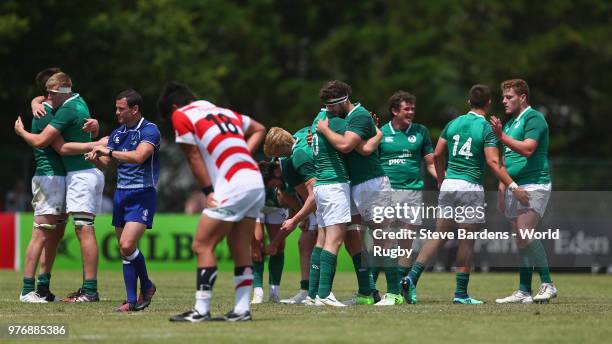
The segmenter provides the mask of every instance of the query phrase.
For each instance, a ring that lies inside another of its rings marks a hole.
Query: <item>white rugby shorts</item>
[[[95,167],[90,169],[68,172],[66,178],[67,191],[66,192],[66,207],[68,213],[87,213],[95,215],[100,212],[102,201],[104,185],[104,176],[102,172]]]
[[[226,196],[222,199],[217,199],[218,206],[214,208],[205,208],[202,213],[211,218],[227,222],[238,222],[245,218],[257,219],[261,213],[265,203],[265,191],[263,187],[258,187],[247,190],[242,190]]]
[[[268,224],[272,224],[279,225],[283,223],[287,219],[288,215],[288,210],[284,208],[274,207],[264,207],[257,219],[257,222]]]
[[[389,180],[387,176],[381,176],[368,180],[356,185],[351,186],[351,215],[361,215],[363,220],[371,221],[372,217],[373,207],[378,206],[387,206],[391,203],[390,192],[391,189]]]
[[[308,225],[309,223],[308,230],[311,231],[315,231],[318,229],[317,220],[315,213],[312,213],[308,215]]]
[[[338,183],[334,184],[329,184],[319,185],[314,187],[315,201],[317,206],[316,213],[317,225],[320,227],[326,227],[337,224],[350,223],[351,219],[350,202],[350,189],[348,183]]]
[[[529,184],[519,185],[519,187],[524,189],[527,191],[529,198],[529,205],[527,206],[522,205],[514,196],[510,190],[506,187],[505,198],[505,216],[509,219],[514,219],[527,210],[531,209],[538,213],[543,218],[551,193],[551,183],[546,184]]]
[[[459,179],[445,179],[440,188],[440,194],[438,200],[438,207],[440,208],[442,215],[447,214],[451,215],[449,211],[443,211],[448,207],[452,207],[452,212],[453,218],[443,216],[443,218],[453,219],[458,223],[472,224],[477,223],[485,223],[484,211],[485,197],[484,188],[482,185]],[[477,208],[481,209],[482,213],[473,210]]]
[[[395,205],[399,203],[401,207],[404,207],[404,204],[411,208],[417,211],[408,211],[407,214],[408,218],[394,219],[394,222],[399,222],[411,225],[422,225],[422,216],[421,216],[424,205],[423,204],[423,190],[395,189],[391,190],[391,203],[388,205],[395,207]]]
[[[58,215],[66,213],[66,176],[35,176],[32,178],[31,185],[33,197],[31,201],[35,216],[44,215]]]

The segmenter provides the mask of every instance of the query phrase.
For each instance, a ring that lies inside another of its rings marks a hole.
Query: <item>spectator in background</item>
[[[31,195],[26,191],[26,187],[23,179],[17,179],[14,185],[14,188],[6,193],[5,200],[5,210],[11,212],[18,212],[31,211],[31,207],[30,205],[31,199]]]

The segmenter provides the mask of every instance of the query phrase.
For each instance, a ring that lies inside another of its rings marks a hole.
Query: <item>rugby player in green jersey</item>
[[[372,154],[382,139],[382,134],[377,128],[371,114],[360,103],[353,104],[349,99],[351,92],[351,87],[342,81],[335,80],[327,83],[320,91],[320,98],[325,103],[327,112],[344,119],[346,127],[340,132],[332,129],[330,119],[324,118],[316,123],[317,137],[322,137],[337,154],[343,154],[346,161],[347,172],[350,182],[350,193],[352,224],[348,229],[358,229],[362,220],[367,223],[371,222],[372,208],[378,204],[384,205],[388,203],[381,197],[373,197],[372,192],[390,191],[389,179],[385,176],[377,154]],[[347,248],[352,257],[358,280],[359,290],[352,300],[344,302],[348,305],[359,304],[374,304],[375,300],[373,296],[375,289],[371,273],[364,263],[367,259],[367,252],[364,247],[360,232],[353,230],[347,233]],[[373,150],[365,152],[360,149],[360,144],[364,144],[372,139],[375,145]],[[397,286],[399,278],[395,269],[392,277],[388,276],[388,286]],[[402,299],[396,294],[398,300]]]
[[[392,191],[392,205],[399,203],[418,208],[423,207],[423,195],[422,191],[424,184],[422,177],[422,166],[423,160],[430,175],[436,178],[433,156],[433,149],[430,135],[428,129],[423,125],[414,123],[416,96],[404,91],[398,91],[389,98],[388,107],[393,119],[381,127],[383,138],[378,150],[381,163],[384,171],[389,178]],[[423,223],[418,213],[414,218],[395,219],[391,225],[393,229],[407,229],[415,231]],[[390,264],[385,264],[385,271],[388,276],[387,270],[397,268],[400,278],[406,277],[410,269],[410,257],[402,256]],[[409,239],[404,239],[397,242],[399,246],[405,249],[410,249],[413,241]],[[401,289],[398,282],[396,287],[387,293],[399,294]],[[379,269],[373,269],[373,276],[376,280]],[[384,305],[394,304],[387,301]],[[382,301],[376,304],[383,305]]]
[[[98,248],[93,227],[95,215],[100,209],[104,184],[104,175],[90,163],[86,161],[82,155],[62,155],[62,162],[67,172],[66,181],[66,211],[73,215],[76,235],[80,242],[83,261],[83,274],[84,278],[82,287],[63,300],[69,302],[90,302],[99,300],[97,289]],[[58,137],[62,136],[64,141],[91,144],[91,135],[80,130],[89,117],[89,110],[83,99],[77,94],[72,92],[72,81],[66,73],[56,73],[47,80],[46,87],[55,111],[54,117],[41,133],[37,134],[29,133],[22,128],[18,133],[29,145],[38,148],[44,148],[52,144]]]
[[[34,156],[36,168],[32,181],[32,191],[33,197],[32,204],[34,212],[34,226],[31,239],[25,253],[23,288],[20,297],[20,301],[32,303],[42,303],[54,301],[55,297],[49,290],[50,285],[51,271],[59,243],[63,235],[66,224],[65,203],[65,178],[66,172],[59,155],[51,147],[42,149],[34,148]],[[47,79],[52,75],[60,71],[58,68],[49,68],[40,72],[36,77],[36,82],[43,94],[42,99],[47,101],[48,95],[45,86]],[[39,118],[33,118],[31,130],[34,133],[40,133],[53,117],[51,105],[45,104],[49,107],[47,115]],[[36,266],[40,262],[40,268],[35,292],[35,280]]]
[[[281,225],[287,217],[287,209],[281,205],[277,196],[282,183],[278,185],[271,181],[267,182],[265,176],[272,166],[276,165],[276,162],[261,161],[259,164],[260,169],[264,177],[265,191],[265,204],[260,215],[257,219],[252,242],[253,276],[253,296],[250,304],[259,304],[263,302],[264,297],[263,282],[263,278],[265,267],[264,242],[265,237],[264,230],[264,226],[269,238],[273,238],[279,233]],[[275,253],[268,258],[269,280],[269,301],[277,303],[280,301],[280,285],[284,263],[284,241]],[[265,172],[262,168],[266,168]]]
[[[514,234],[521,228],[534,229],[544,214],[551,192],[551,181],[549,173],[548,158],[549,132],[547,123],[543,114],[533,109],[529,104],[529,88],[526,82],[520,79],[506,80],[501,85],[505,112],[513,117],[502,127],[501,121],[493,116],[490,121],[493,131],[504,146],[504,164],[509,174],[529,195],[529,205],[523,205],[517,202],[503,184],[499,183],[499,207],[511,223]],[[539,303],[546,302],[557,296],[557,289],[551,279],[546,252],[540,240],[528,240],[517,235],[516,240],[520,256],[519,273],[520,277],[518,290],[508,297],[497,299],[496,303]],[[536,296],[531,297],[532,274],[535,269],[539,274],[542,282]]]
[[[314,198],[315,170],[311,147],[307,143],[307,137],[310,127],[303,128],[292,135],[282,128],[274,127],[269,130],[264,143],[264,152],[267,156],[280,157],[280,163],[275,165],[275,173],[268,173],[273,176],[281,176],[285,189],[280,192],[283,202],[288,205],[291,210],[289,218],[284,221],[276,237],[270,238],[270,242],[266,249],[266,253],[271,254],[276,253],[278,247],[283,244],[286,237],[300,224],[301,232],[298,244],[299,248],[301,277],[299,293],[290,298],[279,301],[285,304],[300,304],[307,298],[309,288],[318,288],[318,275],[315,276],[315,281],[310,281],[309,263],[317,237],[317,225],[314,213],[316,207]],[[301,201],[297,200],[293,192],[298,195]]]
[[[321,120],[328,120],[328,127],[338,133],[343,133],[346,126],[344,119],[334,116],[325,109],[321,109],[314,121],[310,131],[314,133],[311,143],[315,165],[315,174],[316,182],[314,186],[316,209],[316,218],[319,229],[317,235],[317,241],[311,257],[309,298],[305,300],[304,305],[326,305],[338,307],[345,307],[344,303],[339,302],[331,292],[339,248],[344,240],[350,255],[355,255],[363,250],[359,234],[347,236],[348,225],[351,221],[350,192],[348,174],[343,154],[334,149],[324,136],[316,131],[316,125]],[[360,268],[361,258],[353,260],[358,279],[359,285],[371,290],[371,275],[367,268]],[[359,145],[358,149],[366,151],[374,151],[379,143],[372,139]],[[318,288],[314,291],[313,286],[318,274]],[[366,276],[364,284],[362,276]]]
[[[509,187],[514,197],[523,204],[529,204],[526,192],[517,185],[502,167],[497,146],[498,142],[484,116],[492,103],[490,89],[483,85],[474,85],[469,92],[470,111],[466,114],[458,117],[447,124],[443,130],[434,152],[434,160],[440,193],[438,201],[438,217],[435,230],[441,234],[461,227],[468,232],[477,232],[485,221],[484,186],[484,174],[485,162],[501,183]],[[468,297],[468,286],[473,254],[474,240],[462,239],[459,244],[456,260],[456,286],[453,304],[481,304],[484,302]],[[421,250],[408,276],[402,280],[404,296],[408,303],[416,303],[416,287],[420,276],[427,264],[446,240],[433,238],[427,241]]]
[[[55,150],[62,150],[64,145],[63,139],[59,138],[53,142],[53,148],[34,148],[34,154],[36,165],[35,175],[32,180],[33,204],[35,218],[33,231],[31,240],[26,251],[24,267],[24,280],[20,300],[24,302],[44,303],[56,300],[55,296],[50,290],[51,271],[56,255],[58,246],[63,236],[66,224],[66,192],[65,179],[66,173],[61,158]],[[54,117],[54,111],[45,84],[52,75],[62,71],[58,68],[47,68],[36,75],[36,84],[44,96],[34,98],[33,104],[40,104],[43,108],[42,114],[34,117],[32,121],[31,133],[39,134]],[[92,119],[82,130],[89,132],[97,132],[99,127],[97,121]],[[15,128],[18,133],[25,130],[19,118]],[[36,291],[34,291],[35,282],[34,278],[37,262],[40,266],[39,274],[36,281]],[[78,154],[94,148],[92,143],[78,151]]]

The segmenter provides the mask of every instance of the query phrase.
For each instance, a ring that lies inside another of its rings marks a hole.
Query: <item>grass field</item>
[[[64,304],[58,302],[40,305],[19,303],[18,296],[21,286],[21,274],[13,272],[0,271],[0,324],[47,323],[63,323],[69,326],[69,337],[52,342],[151,343],[223,343],[228,342],[269,343],[273,342],[378,343],[394,342],[409,343],[581,343],[603,343],[612,339],[612,296],[610,284],[612,276],[557,274],[553,276],[561,296],[548,305],[495,305],[493,299],[510,293],[516,285],[517,276],[513,274],[473,274],[470,283],[470,294],[489,303],[478,306],[452,305],[449,301],[454,290],[454,275],[446,273],[425,273],[419,284],[419,304],[390,307],[359,306],[340,309],[269,304],[258,305],[253,309],[254,321],[246,323],[214,323],[180,324],[167,322],[169,316],[193,307],[195,273],[151,271],[151,275],[159,290],[147,311],[130,314],[115,314],[110,311],[125,298],[121,272],[102,272],[98,278],[102,302],[86,304]],[[231,273],[221,273],[214,290],[213,316],[223,314],[233,306],[233,291]],[[57,296],[63,296],[80,286],[80,273],[76,271],[58,271],[53,274],[52,289]],[[339,299],[349,298],[355,287],[355,276],[350,273],[337,273],[334,291]],[[283,275],[283,297],[291,296],[297,289],[299,276],[296,272]],[[0,339],[0,342],[11,342],[23,343],[35,340],[18,340]],[[378,284],[384,288],[384,277]]]

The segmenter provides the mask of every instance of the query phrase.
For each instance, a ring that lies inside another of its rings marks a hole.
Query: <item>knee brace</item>
[[[35,222],[34,221],[33,226],[35,229],[48,230],[52,230],[56,228],[56,225],[54,224],[39,224]]]
[[[349,225],[347,228],[348,231],[354,231],[352,230],[361,231],[362,229],[362,225],[358,224],[351,224],[353,225]]]
[[[93,226],[94,224],[95,217],[94,215],[86,214],[75,214],[73,218],[75,226],[75,227],[79,228],[83,226]]]

